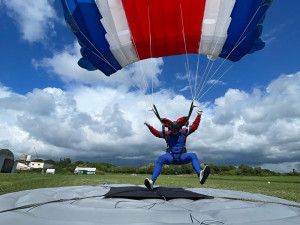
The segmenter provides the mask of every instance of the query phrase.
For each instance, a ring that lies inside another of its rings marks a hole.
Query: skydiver
[[[202,114],[202,110],[198,110],[197,113],[198,114],[192,125],[191,125],[187,131],[186,128],[181,128],[180,124],[176,121],[171,122],[170,126],[168,131],[163,131],[161,132],[152,127],[147,121],[144,123],[149,129],[151,133],[155,136],[159,138],[164,138],[167,143],[167,148],[166,153],[160,156],[157,161],[151,179],[146,178],[144,182],[145,186],[150,190],[153,190],[153,186],[155,182],[161,171],[163,164],[171,165],[169,164],[177,165],[191,163],[199,179],[200,184],[204,184],[205,181],[210,174],[210,170],[209,166],[202,166],[205,167],[201,170],[198,159],[197,155],[194,153],[187,153],[185,146],[187,136],[194,132],[198,128]]]

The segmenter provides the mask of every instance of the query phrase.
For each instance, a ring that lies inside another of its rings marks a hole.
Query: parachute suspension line
[[[80,29],[78,31],[82,34],[85,39],[94,47],[95,50],[96,48],[97,53],[93,52],[95,51],[90,50],[93,54],[103,61],[107,64],[117,72],[118,71],[114,66],[109,63],[109,62],[102,54],[93,44]]]
[[[211,60],[209,60],[207,64],[206,68],[201,78],[201,81],[198,88],[197,89],[196,93],[195,91],[196,98],[196,100],[201,93],[204,88],[205,84],[206,84],[206,80],[214,64],[214,62],[212,62],[212,66],[211,64],[209,71],[205,77],[204,81],[203,82],[202,84],[202,79],[206,73],[206,72]],[[221,34],[218,38],[218,39],[214,46],[212,53],[213,56],[216,50],[216,48],[219,43],[221,39]],[[221,31],[222,31],[221,33],[225,32],[224,31],[225,25],[227,23],[223,23]],[[226,22],[228,22],[229,18],[228,18]],[[216,30],[216,27],[215,28]],[[200,52],[199,53],[200,55]]]
[[[217,83],[233,66],[232,64],[217,80],[214,80],[213,84],[198,98],[197,97],[197,101],[199,101],[200,102],[202,97]]]
[[[225,57],[220,65],[213,74],[214,75],[210,76],[209,80],[217,73],[222,66],[232,53],[245,39],[248,35],[248,34],[243,37],[243,36],[250,25],[260,9],[261,9],[262,5],[260,5],[254,14],[249,22],[245,28],[243,32],[240,36],[237,42],[233,48],[226,57],[226,59]],[[227,73],[232,66],[228,69],[227,69],[217,81],[213,83],[213,85],[222,77]],[[199,99],[198,98],[201,93],[201,89],[200,91],[197,95],[197,98],[195,99]],[[201,98],[205,95],[204,94],[200,96],[202,97]],[[208,91],[204,92],[207,93],[207,92]],[[209,89],[211,89],[210,87]],[[265,13],[266,15],[266,12]]]
[[[150,10],[149,3],[150,5],[150,0],[148,0],[148,23],[149,37],[150,52],[150,56],[152,59],[152,36],[151,29],[150,14]]]
[[[83,37],[87,40],[94,49],[96,49],[97,53],[93,52],[95,51],[90,50],[93,54],[106,63],[117,72],[118,70],[112,65],[110,63],[102,54],[94,45],[85,34],[81,31],[79,27],[77,25],[77,31],[81,33]],[[146,110],[148,109],[147,104],[147,100],[145,94],[143,94],[135,85],[129,84],[131,83],[124,79],[130,86],[134,86],[139,93],[143,96],[144,96],[146,102],[145,104]],[[75,23],[75,20],[67,4],[66,4],[69,14],[72,18]],[[130,76],[129,77],[133,80]],[[125,55],[124,57],[126,58]]]
[[[138,61],[139,68],[141,72],[141,74],[142,80],[139,80],[139,83],[136,79],[135,81],[129,74],[128,76],[131,80],[137,84],[136,86],[137,86],[136,88],[141,95],[142,93],[142,97],[143,95],[147,104],[152,105],[148,103],[152,101],[149,101],[149,99],[147,99],[147,95],[144,93],[147,93],[148,87],[148,85],[145,78],[146,76],[140,61]],[[137,55],[138,59],[140,59],[139,55],[134,38],[132,35],[131,36],[131,37],[135,51]],[[125,10],[123,4],[122,5],[124,12]],[[129,28],[131,34],[132,34],[130,27]],[[144,90],[144,92],[143,94],[141,90]],[[148,109],[146,105],[147,111]]]
[[[182,32],[184,43],[185,50],[186,62],[186,67],[188,78],[189,85],[192,97],[194,100],[194,96],[191,83],[190,71],[189,66],[189,61],[187,53],[187,49],[185,35],[184,24],[182,10],[181,0],[180,1],[180,6],[181,16],[182,28]]]
[[[209,71],[208,73],[207,71],[208,69],[210,64],[211,64],[211,60],[209,60],[204,71],[203,75],[201,77],[201,83],[200,81],[199,86],[197,90],[196,97],[195,97],[196,99],[198,95],[197,93],[202,91],[204,87],[206,82],[207,82],[207,78],[211,69],[211,65]]]
[[[94,51],[91,51],[93,54],[106,63],[112,68],[113,68],[116,72],[117,70],[114,66],[109,63],[109,62],[102,54],[86,36],[80,29],[77,25],[77,24],[69,8],[67,2],[66,4],[66,0],[65,1],[65,3],[67,7],[69,14],[72,18],[72,19],[76,24],[78,33],[79,31],[83,36],[91,45],[98,53],[97,55]]]
[[[195,87],[195,99],[197,99],[196,95],[197,97],[200,94],[204,87],[206,82],[206,80],[214,64],[214,62],[212,62],[212,66],[211,64],[209,71],[205,77],[205,75],[211,60],[209,60],[203,73],[201,77],[201,78],[198,88],[197,85],[198,70],[199,58],[201,53],[200,52],[200,45],[199,47],[198,58],[197,63],[197,67]],[[219,43],[221,39],[221,34],[218,38],[218,39],[214,46],[212,53],[213,56],[215,54],[216,48]],[[225,26],[226,23],[223,23],[222,28],[222,32],[220,33],[223,33]],[[212,46],[214,39],[213,40],[210,47],[212,47]],[[214,29],[216,32],[216,25]],[[201,35],[200,37],[200,42],[201,40]],[[205,78],[203,82],[203,80],[204,76]],[[227,22],[229,19],[228,17]],[[197,93],[200,92],[199,94]]]
[[[220,69],[223,65],[230,55],[239,45],[240,44],[242,43],[242,42],[245,38],[245,36],[239,44],[238,42],[238,45],[235,46],[228,55],[225,59],[223,59],[222,63],[221,63],[214,73],[210,76],[209,80],[211,80],[211,79]],[[200,91],[197,95],[197,100],[198,98],[198,97],[201,93]],[[203,96],[204,95],[200,96],[203,97]]]
[[[198,87],[197,86],[198,80],[197,82],[198,78],[198,70],[199,66],[198,65],[199,63],[200,53],[198,53],[197,67],[196,78],[197,83],[196,81],[195,83],[195,100],[197,97],[198,89],[199,89],[203,81],[204,76],[206,73],[209,63],[207,63],[206,67],[201,77]]]
[[[199,67],[200,55],[201,54],[200,51],[201,50],[200,45],[201,41],[202,27],[200,29],[199,35],[200,33],[199,38],[199,49],[197,59],[196,73],[195,76],[194,91],[195,97],[194,95],[193,101],[197,100],[196,99],[197,88],[198,78]],[[201,77],[200,84],[202,80],[202,75]]]
[[[132,77],[131,77],[127,74],[128,79],[126,79],[122,76],[121,75],[123,81],[127,82],[129,86],[133,86],[145,99],[146,103],[147,102],[145,94],[140,90],[138,84],[137,86],[137,82],[132,79]],[[113,38],[114,43],[117,45],[119,44],[112,32],[108,25],[106,24],[108,28],[109,33],[110,33]],[[120,48],[119,47],[119,51],[128,64],[130,64],[122,49]],[[146,108],[147,109],[148,109],[147,105],[145,102]],[[105,23],[107,22],[103,21],[101,21]],[[130,79],[131,81],[131,82],[129,81]],[[120,78],[119,79],[121,80]]]
[[[246,37],[246,35],[240,42],[235,45],[231,51],[227,56],[222,62],[212,75],[211,75],[209,79],[210,81],[213,76],[214,78],[214,76],[220,69],[231,54],[244,40]],[[197,95],[197,100],[199,96],[200,95],[203,88],[202,88],[198,94]],[[204,87],[203,84],[202,87]],[[203,98],[203,95],[202,96]]]
[[[212,69],[214,65],[215,61],[209,60],[207,64],[207,66],[205,70],[205,71],[206,72],[209,65],[210,64],[209,70],[208,71],[206,75],[204,76],[205,72],[202,77],[206,77],[205,78],[203,82],[200,91],[199,89],[200,94],[199,92],[200,95],[203,90],[206,84],[212,77],[211,76],[207,82],[207,78],[211,72]],[[218,38],[217,42],[216,42],[212,52],[212,54],[213,56],[216,50],[216,47],[219,43],[221,38],[221,34]],[[225,25],[225,22],[222,27],[222,33],[223,33]],[[199,96],[197,93],[197,97]]]
[[[80,30],[78,26],[77,25],[78,30],[83,36],[97,51],[101,56],[100,56],[93,51],[91,51],[93,54],[106,63],[114,69],[116,73],[118,71],[114,66],[110,64],[108,60],[103,56],[101,52],[97,50],[97,49],[85,34]],[[145,105],[147,111],[148,108],[147,103],[147,100],[145,94],[140,91],[138,87],[134,83],[130,83],[128,80],[124,79],[122,80],[126,82],[130,85],[128,86],[132,86],[144,97],[145,101]],[[69,13],[74,21],[76,21],[75,20],[69,9],[68,7],[68,9]],[[123,56],[127,59],[123,53]],[[133,82],[133,79],[128,75],[132,80]]]
[[[107,27],[110,34],[113,38],[114,42],[116,45],[119,44],[120,44],[116,39],[111,30],[109,25],[107,24],[105,20],[102,20],[104,21],[100,21],[106,24],[106,28]],[[118,48],[120,53],[121,53],[124,59],[126,60],[127,64],[131,64],[130,63],[125,55],[123,50],[122,48]]]
[[[148,0],[148,19],[149,35],[150,53],[150,57],[153,65],[153,61],[152,56],[153,58],[152,51],[152,37],[151,28],[150,13],[150,9],[149,4],[150,6],[150,0]],[[154,103],[153,98],[154,85],[153,78],[153,73],[151,73],[152,83],[152,91],[151,95],[152,99],[152,104]]]
[[[140,82],[140,86],[141,90],[143,87],[146,94],[147,93],[148,87],[148,85],[145,78],[146,77],[145,74],[144,69],[140,61],[138,61],[139,69],[140,67],[141,75],[142,79],[138,82]],[[134,46],[135,49],[138,57],[140,59],[137,49],[133,35],[132,38]],[[135,82],[137,82],[136,80]]]
[[[143,67],[140,60],[139,62],[138,60],[139,67],[141,71],[142,79],[141,83],[143,82],[144,87],[145,91],[146,94],[148,89],[148,84],[145,78],[146,77],[145,74]],[[138,57],[140,59],[138,51],[136,45],[135,41],[133,36],[131,36],[132,38],[133,44]]]
[[[110,26],[108,26],[108,23],[107,25],[104,19],[102,22],[106,24],[106,27],[107,27],[110,34],[113,38],[114,43],[117,45],[120,43],[117,41],[110,28]],[[130,63],[124,53],[122,49],[120,48],[118,48],[120,53],[121,53],[124,59],[126,60],[127,64],[131,64]],[[131,87],[132,86],[134,86],[138,91],[138,87],[133,81],[131,84],[127,81]],[[127,77],[131,78],[130,76]],[[123,80],[125,80],[124,78]]]
[[[195,87],[197,87],[198,77],[199,63],[200,56],[200,52],[199,52],[197,57],[197,61],[196,72],[195,76],[194,91],[195,95],[196,95],[196,92],[197,88]],[[193,101],[194,101],[196,96],[194,95]],[[201,37],[200,38],[201,40]]]
[[[237,42],[238,43],[241,39],[248,28],[252,22],[259,10],[261,9],[262,5],[260,5],[251,19],[248,24],[239,38]],[[243,38],[244,39],[247,35]],[[231,52],[230,53],[231,55]]]
[[[148,90],[148,85],[144,69],[142,65],[141,61],[138,61],[139,66],[141,71],[142,78],[141,85],[143,81],[143,85],[140,86],[144,86],[144,90],[146,94]],[[137,54],[138,58],[139,60],[140,58],[137,48],[136,43],[133,36],[131,35],[131,36],[135,50]],[[130,27],[129,28],[131,34],[132,34]],[[124,7],[123,10],[125,11]],[[123,8],[123,3],[122,6]]]

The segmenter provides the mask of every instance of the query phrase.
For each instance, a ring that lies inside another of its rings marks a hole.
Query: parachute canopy
[[[188,53],[205,54],[211,59],[220,57],[234,62],[240,60],[244,55],[252,53],[263,48],[265,44],[260,38],[262,30],[262,23],[266,13],[273,0],[61,0],[63,6],[66,23],[77,38],[80,45],[82,58],[77,62],[80,66],[88,70],[94,70],[98,69],[106,75],[110,75],[128,65],[143,59],[184,54]]]

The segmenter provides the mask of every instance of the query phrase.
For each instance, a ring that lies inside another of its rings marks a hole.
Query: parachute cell
[[[164,0],[61,0],[64,10],[65,19],[71,31],[75,34],[81,47],[82,58],[78,63],[81,67],[91,70],[98,69],[107,75],[111,74],[130,64],[143,59],[184,54],[189,53],[206,54],[210,59],[219,57],[234,61],[240,60],[244,55],[252,53],[264,47],[264,42],[260,39],[263,20],[266,12],[273,0]]]

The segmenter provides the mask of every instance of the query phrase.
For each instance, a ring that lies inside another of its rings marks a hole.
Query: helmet
[[[173,130],[179,130],[180,129],[180,125],[175,121],[173,121],[170,126],[170,129]]]

